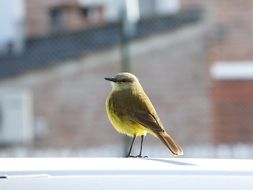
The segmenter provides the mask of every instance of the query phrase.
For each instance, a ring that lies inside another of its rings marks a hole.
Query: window
[[[81,12],[84,17],[90,21],[99,21],[101,17],[103,10],[104,9],[99,6],[94,6],[92,7],[85,7],[81,8]]]
[[[56,8],[52,9],[50,13],[51,25],[51,30],[54,32],[58,32],[64,29],[65,28],[64,23],[64,11],[60,8]]]

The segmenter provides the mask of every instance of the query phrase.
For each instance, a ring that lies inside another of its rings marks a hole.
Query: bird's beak
[[[105,81],[106,80],[114,82],[117,82],[116,78],[105,77]]]
[[[104,79],[109,81],[116,82],[117,82],[116,78],[112,78],[106,77]]]

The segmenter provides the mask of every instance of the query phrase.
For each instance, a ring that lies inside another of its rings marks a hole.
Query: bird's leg
[[[128,157],[132,157],[131,154],[132,149],[136,136],[137,135],[134,135],[132,141],[129,151],[129,152],[127,156]]]
[[[136,157],[142,158],[142,150],[144,138],[144,135],[142,135],[141,138],[141,142],[139,155]],[[145,155],[144,157],[146,157]]]

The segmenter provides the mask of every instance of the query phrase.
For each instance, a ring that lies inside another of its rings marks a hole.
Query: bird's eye
[[[127,80],[126,79],[122,79],[121,82],[127,82]]]

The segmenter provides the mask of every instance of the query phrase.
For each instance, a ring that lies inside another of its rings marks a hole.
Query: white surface
[[[206,159],[169,159],[151,158],[147,159],[123,158],[12,158],[0,159],[1,176],[7,176],[7,179],[0,179],[0,189],[17,189],[18,186],[28,190],[33,189],[58,189],[64,190],[69,189],[129,189],[133,188],[144,189],[199,189],[203,190],[214,189],[253,189],[253,160]]]
[[[253,78],[253,61],[242,61],[238,62],[218,62],[214,63],[210,70],[211,75],[214,79],[223,80],[252,80]]]
[[[28,143],[32,141],[33,137],[33,124],[32,120],[33,116],[32,107],[32,97],[31,93],[27,90],[19,90],[0,88],[0,107],[1,111],[0,132],[0,145],[16,144],[23,143]]]

